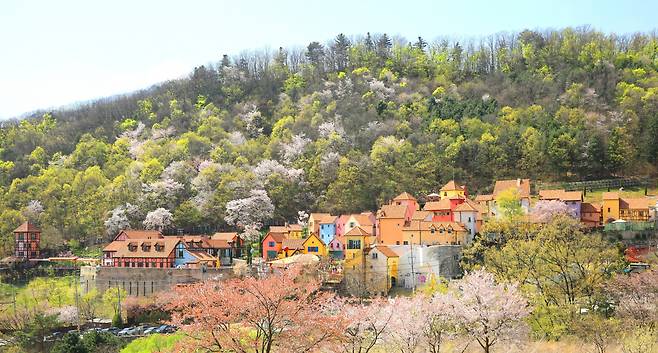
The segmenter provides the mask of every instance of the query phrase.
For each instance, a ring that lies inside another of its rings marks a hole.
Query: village
[[[422,196],[422,202],[404,191],[374,212],[338,215],[311,213],[299,223],[270,226],[259,245],[249,247],[238,232],[219,232],[207,235],[165,235],[159,230],[122,230],[104,247],[102,259],[64,258],[49,258],[50,261],[71,261],[84,265],[80,273],[81,283],[104,290],[119,285],[131,296],[147,296],[180,284],[194,282],[209,278],[231,277],[252,272],[264,274],[296,264],[322,263],[326,272],[325,281],[329,288],[351,295],[363,297],[386,296],[392,291],[413,291],[431,280],[460,278],[463,274],[460,265],[462,248],[473,242],[486,222],[501,216],[501,201],[515,203],[520,213],[519,222],[543,222],[539,210],[547,205],[560,206],[571,216],[579,220],[586,229],[610,228],[623,230],[654,225],[658,218],[657,199],[651,196],[629,198],[620,196],[620,192],[603,192],[599,202],[585,202],[583,192],[552,189],[540,190],[533,196],[530,179],[496,180],[492,194],[470,196],[467,187],[451,180],[435,192]],[[15,230],[15,258],[29,261],[48,261],[40,258],[40,230],[27,221]],[[175,269],[186,275],[162,276],[164,269]]]

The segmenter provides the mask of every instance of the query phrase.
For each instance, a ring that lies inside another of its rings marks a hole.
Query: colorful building
[[[462,197],[455,196],[448,198],[443,198],[439,201],[435,201],[427,202],[424,206],[422,210],[432,212],[433,214],[432,220],[436,222],[451,222],[455,221],[454,212],[453,212],[458,205],[462,204],[466,200]]]
[[[325,244],[318,236],[313,233],[311,233],[304,241],[302,245],[304,253],[308,254],[312,254],[323,257],[327,255],[327,248]]]
[[[354,228],[359,227],[366,229],[370,234],[375,235],[377,234],[376,227],[376,219],[375,215],[371,212],[366,212],[358,214],[353,214],[349,215],[345,223],[344,228],[344,235]]]
[[[647,222],[651,217],[651,211],[650,209],[656,201],[655,199],[646,197],[644,198],[621,198],[618,192],[607,192],[603,194],[602,214],[603,222],[606,224],[616,220],[632,221]]]
[[[312,233],[319,234],[320,228],[320,222],[326,218],[330,216],[330,214],[328,213],[311,213],[308,220],[308,227],[309,233]]]
[[[329,244],[327,245],[328,249],[328,253],[332,258],[340,260],[344,259],[345,255],[345,245],[344,236],[335,236]]]
[[[278,257],[289,257],[294,255],[301,254],[305,253],[304,245],[305,239],[300,239],[294,238],[296,239],[283,239],[281,252]]]
[[[439,190],[439,197],[442,199],[447,198],[449,199],[454,197],[457,198],[465,198],[468,196],[466,186],[457,184],[454,180],[451,180]]]
[[[402,205],[391,204],[387,205],[383,205],[377,213],[378,230],[377,241],[378,244],[395,244],[402,241],[402,230],[407,223],[411,221],[411,217],[413,213],[409,214],[407,205]]]
[[[402,206],[406,206],[407,210],[405,215],[405,219],[410,219],[414,212],[419,209],[419,205],[417,201],[413,196],[406,192],[404,192],[394,198],[390,203],[390,205]]]
[[[483,214],[484,212],[479,204],[469,199],[465,199],[463,203],[457,206],[454,210],[454,220],[465,227],[469,231],[469,235],[466,240],[466,244],[472,242],[476,233],[478,233],[483,223]]]
[[[405,227],[403,231],[404,239],[403,245],[415,244],[430,245],[464,245],[469,238],[467,229],[457,222],[450,222],[420,221],[422,222],[412,223],[409,227]]]
[[[28,221],[22,224],[13,231],[15,243],[14,257],[26,260],[40,258],[40,242],[41,232],[35,225]]]
[[[329,244],[333,240],[336,235],[336,222],[338,217],[334,216],[328,215],[318,221],[319,229],[319,234],[320,238],[325,244]]]
[[[345,232],[346,221],[347,222],[351,215],[341,215],[336,218],[335,222],[336,232],[336,236],[343,236]]]
[[[194,259],[186,250],[185,245],[181,239],[174,237],[159,239],[137,239],[114,242],[116,249],[112,257],[112,267],[151,268],[172,268],[186,264],[186,262]]]
[[[344,267],[346,271],[353,270],[357,270],[364,266],[364,254],[366,249],[368,249],[373,241],[374,236],[367,229],[357,226],[349,230],[344,236],[345,246],[345,265]]]
[[[521,178],[513,180],[499,180],[495,182],[493,194],[493,199],[496,200],[498,196],[502,193],[511,189],[516,190],[519,198],[520,204],[523,210],[527,215],[530,209],[530,200],[531,184],[530,179],[519,179]],[[494,213],[496,212],[494,209]]]
[[[372,294],[386,296],[392,287],[396,286],[398,277],[399,257],[397,253],[385,245],[377,244],[372,247],[368,252],[366,258],[366,280],[368,292]]]
[[[270,232],[263,238],[262,245],[262,254],[264,260],[273,260],[277,258],[279,253],[282,251],[282,244],[286,237],[283,233]]]
[[[601,217],[602,219],[601,210],[601,205],[599,204],[585,203],[585,202],[581,204],[581,221],[585,226],[590,227],[597,227],[601,225]]]
[[[219,232],[214,234],[210,238],[213,240],[221,240],[226,242],[231,245],[233,258],[241,258],[244,246],[244,240],[235,232]]]
[[[148,240],[155,240],[164,238],[160,231],[152,230],[134,230],[126,229],[121,231],[115,236],[114,240],[103,249],[102,266],[117,267],[113,258],[118,250],[125,247],[125,241]]]

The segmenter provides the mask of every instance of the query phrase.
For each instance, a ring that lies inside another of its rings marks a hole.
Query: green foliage
[[[168,352],[172,352],[178,342],[184,339],[184,335],[180,333],[167,335],[159,334],[155,334],[140,338],[133,341],[120,351],[122,353],[145,353]]]

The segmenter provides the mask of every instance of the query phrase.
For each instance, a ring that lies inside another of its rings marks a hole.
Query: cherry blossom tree
[[[104,223],[106,230],[106,234],[111,237],[114,237],[118,232],[122,230],[131,228],[131,219],[134,219],[134,216],[139,214],[139,210],[138,207],[129,203],[124,204],[126,205],[121,205],[110,211],[110,215]]]
[[[484,353],[489,353],[494,345],[503,341],[511,341],[519,339],[523,334],[524,324],[522,320],[530,314],[527,301],[518,290],[516,284],[500,284],[496,283],[492,274],[482,270],[477,270],[468,274],[460,281],[453,282],[451,286],[452,291],[445,295],[444,299],[459,324],[468,336],[474,338],[482,348]]]
[[[143,223],[146,229],[153,229],[162,230],[172,225],[173,220],[173,216],[171,212],[163,208],[159,208],[155,210],[148,213]]]
[[[292,268],[262,279],[252,278],[236,279],[221,283],[209,281],[176,288],[174,295],[168,295],[166,308],[172,312],[172,322],[204,349],[213,352],[253,352],[257,353],[321,351],[340,335],[346,322],[334,304],[336,300],[333,294],[319,291],[321,282],[314,276],[303,274],[299,268]]]
[[[342,314],[346,321],[345,329],[340,338],[333,348],[334,351],[347,353],[369,353],[377,344],[381,343],[388,332],[390,324],[392,320],[394,309],[386,300],[377,298],[367,304],[353,304],[343,305]]]
[[[417,295],[413,297],[402,297],[396,298],[392,304],[392,316],[390,322],[389,328],[386,333],[384,340],[401,353],[415,353],[420,349],[424,342],[424,333],[430,324],[431,315],[429,311],[429,299],[421,295]]]
[[[230,201],[226,205],[226,212],[225,221],[230,225],[234,225],[244,229],[246,226],[262,226],[263,222],[272,216],[274,210],[274,206],[271,201],[265,190],[258,189],[254,190],[251,190],[248,197]]]
[[[569,207],[566,203],[558,200],[539,200],[535,205],[532,210],[532,214],[535,218],[537,220],[541,222],[546,222],[550,220],[554,217],[560,215],[568,215],[575,218],[576,214],[575,211]]]
[[[617,275],[607,286],[607,291],[616,303],[616,310],[617,316],[632,322],[636,322],[639,326],[651,326],[658,323],[658,270],[651,270],[640,273],[627,275]]]
[[[24,209],[23,212],[23,216],[32,221],[38,220],[41,214],[44,212],[44,208],[41,202],[37,200],[31,200]]]

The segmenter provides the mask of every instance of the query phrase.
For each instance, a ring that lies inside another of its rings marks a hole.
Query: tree
[[[310,63],[314,65],[318,70],[323,68],[322,64],[322,60],[324,55],[324,49],[322,45],[318,42],[314,41],[307,46],[306,57]]]
[[[31,200],[24,209],[23,212],[23,216],[29,220],[32,221],[37,221],[41,215],[44,211],[44,208],[41,202],[37,200]]]
[[[532,210],[531,214],[537,221],[542,222],[546,222],[556,216],[561,215],[565,215],[575,217],[576,215],[575,211],[571,208],[564,202],[559,200],[539,200],[535,205]]]
[[[606,285],[606,293],[616,302],[616,315],[620,318],[639,326],[652,326],[658,323],[658,290],[658,270],[650,270],[640,273],[633,273],[628,275],[622,274],[617,275]]]
[[[156,229],[161,231],[166,228],[172,225],[173,219],[172,213],[167,210],[163,208],[158,208],[148,213],[143,223],[146,229]]]
[[[341,332],[343,319],[332,307],[331,303],[335,300],[333,294],[318,291],[321,282],[309,273],[304,273],[297,267],[260,279],[254,278],[236,279],[221,283],[210,281],[177,288],[173,296],[167,299],[167,310],[172,311],[172,321],[191,337],[203,349],[213,352],[235,351],[240,352],[252,351],[258,353],[301,351],[320,349]]]
[[[498,211],[501,216],[507,219],[512,219],[522,215],[523,211],[518,191],[514,188],[510,188],[499,193],[496,198],[496,206]]]
[[[457,321],[463,328],[467,335],[475,339],[482,348],[484,353],[490,353],[493,346],[501,342],[521,339],[524,325],[523,321],[530,313],[527,301],[518,290],[516,284],[497,284],[492,274],[482,270],[476,270],[466,275],[461,281],[457,281],[452,284],[452,292],[445,295],[445,299]]]
[[[226,205],[226,212],[225,221],[230,225],[234,225],[244,229],[250,228],[260,229],[265,221],[271,217],[274,211],[274,207],[266,191],[258,190],[251,190],[248,197],[229,201]],[[249,237],[247,241],[251,242],[257,240]]]
[[[389,329],[393,314],[393,307],[381,299],[375,299],[368,305],[358,304],[344,305],[341,311],[341,315],[346,319],[346,325],[340,339],[336,343],[336,350],[347,353],[369,353],[378,343],[382,342]]]

